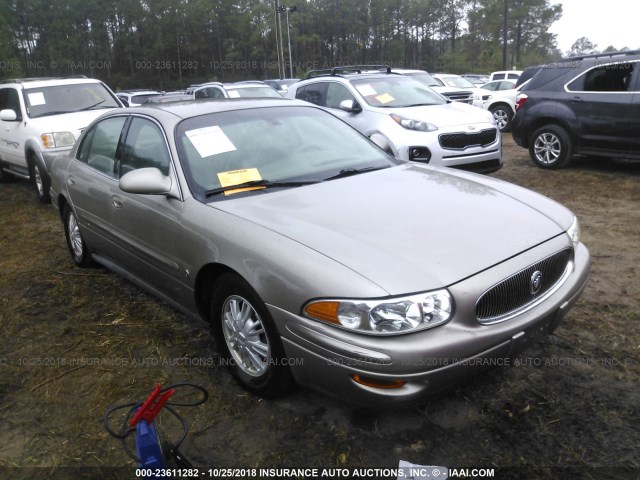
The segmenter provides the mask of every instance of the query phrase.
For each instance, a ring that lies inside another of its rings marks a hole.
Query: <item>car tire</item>
[[[46,172],[36,159],[32,157],[30,163],[30,174],[31,180],[36,189],[37,199],[44,204],[49,204],[51,201],[49,191],[50,183],[49,178]]]
[[[68,248],[73,261],[76,266],[83,268],[90,268],[96,266],[96,264],[91,255],[81,234],[75,213],[69,205],[65,205],[63,212],[63,218],[65,235]]]
[[[536,165],[544,169],[558,169],[567,165],[572,157],[572,144],[568,133],[561,127],[554,125],[549,125],[537,129],[532,136],[529,145],[529,149],[530,157]]]
[[[513,112],[509,106],[505,104],[499,104],[491,107],[489,111],[491,112],[495,119],[498,127],[501,132],[508,132],[511,127],[511,121],[513,117]]]
[[[214,284],[210,310],[213,331],[217,349],[236,380],[245,388],[253,393],[266,398],[272,398],[288,392],[293,384],[293,380],[275,324],[265,306],[251,287],[239,275],[229,273],[221,276]]]

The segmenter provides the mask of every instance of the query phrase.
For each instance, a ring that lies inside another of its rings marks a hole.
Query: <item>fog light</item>
[[[431,157],[431,153],[429,149],[425,147],[415,146],[409,148],[409,160],[425,163],[429,163]]]
[[[381,389],[395,389],[403,387],[406,383],[405,381],[395,380],[385,380],[373,379],[365,377],[356,374],[351,377],[357,383],[369,387]]]

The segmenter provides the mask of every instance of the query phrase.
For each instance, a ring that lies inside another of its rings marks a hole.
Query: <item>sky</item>
[[[636,49],[640,49],[640,36],[638,32],[638,23],[640,19],[640,0],[550,0],[549,4],[563,4],[563,13],[561,19],[557,21],[550,27],[549,31],[557,35],[556,39],[559,48],[563,54],[569,51],[574,42],[581,37],[586,37],[595,44],[597,50],[603,50],[611,45],[618,49],[625,47]]]

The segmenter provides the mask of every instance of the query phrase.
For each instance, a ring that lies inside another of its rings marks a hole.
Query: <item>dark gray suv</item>
[[[554,169],[566,166],[574,154],[640,159],[640,75],[640,51],[631,51],[571,58],[541,67],[518,96],[516,113],[512,125],[513,138],[518,145],[529,149],[532,160],[541,168]]]

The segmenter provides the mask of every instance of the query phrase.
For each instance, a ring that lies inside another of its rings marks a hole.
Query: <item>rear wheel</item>
[[[503,104],[499,104],[491,107],[490,111],[493,115],[495,120],[498,127],[501,132],[508,132],[510,128],[511,121],[513,117],[513,113],[510,107]]]
[[[572,157],[572,147],[570,138],[567,132],[561,127],[554,125],[549,125],[540,128],[534,132],[529,143],[529,150],[531,159],[540,167],[546,169],[558,169],[567,165]]]
[[[243,387],[261,396],[269,398],[280,395],[289,390],[293,383],[292,377],[284,355],[284,350],[274,323],[262,301],[248,284],[238,275],[229,273],[224,275],[215,283],[211,305],[211,317],[217,348],[234,376]]]
[[[64,228],[67,245],[73,261],[76,266],[83,268],[89,268],[96,265],[89,252],[80,231],[76,216],[72,208],[68,205],[65,205],[63,212],[63,216]]]

